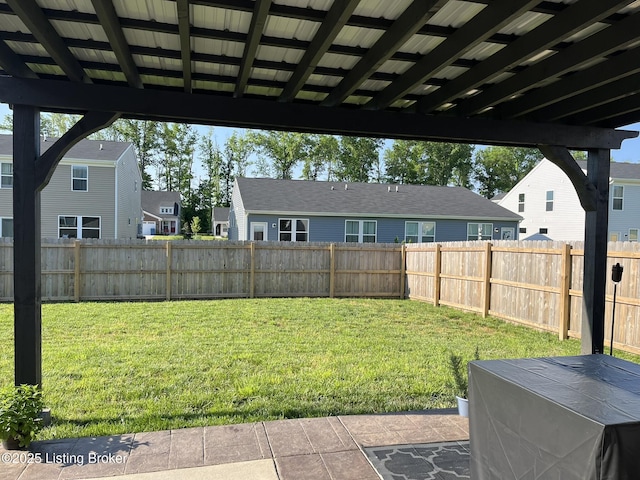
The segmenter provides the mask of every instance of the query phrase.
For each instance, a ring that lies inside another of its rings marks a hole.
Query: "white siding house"
[[[98,238],[109,239],[137,237],[142,219],[141,196],[141,177],[136,156],[132,144],[120,142],[89,140],[84,139],[69,150],[57,166],[48,184],[41,192],[41,231],[44,238]],[[11,135],[0,135],[0,236],[13,236],[13,139]],[[55,141],[51,139],[41,141],[41,152],[46,151]]]
[[[533,235],[541,234],[558,241],[580,241],[584,240],[585,214],[572,184],[564,172],[549,160],[543,159],[510,191],[499,200],[498,204],[522,216],[519,239],[525,239]],[[640,221],[640,164],[622,163],[611,162],[611,170],[609,212],[609,241],[637,241],[639,237]],[[579,164],[586,173],[586,161],[578,161]]]

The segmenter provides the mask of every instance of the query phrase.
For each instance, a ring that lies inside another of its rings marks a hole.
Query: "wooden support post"
[[[172,246],[171,241],[167,241],[166,244],[166,300],[169,301],[171,300],[171,288],[172,280],[171,276],[172,264]]]
[[[41,235],[40,190],[36,178],[36,163],[40,156],[40,113],[38,108],[15,104],[13,115],[13,202],[14,234],[14,312],[15,384],[41,385],[42,378],[41,325]]]
[[[405,293],[406,271],[406,245],[402,243],[401,250],[401,257],[400,280],[400,299],[405,299]]]
[[[581,329],[581,350],[583,354],[600,354],[604,352],[605,293],[607,276],[608,215],[609,201],[610,150],[606,149],[588,150],[587,175],[589,182],[596,188],[596,210],[586,212],[585,227],[584,260],[583,303],[583,317]]]
[[[335,244],[331,243],[329,248],[330,250],[330,276],[329,297],[334,299],[335,293]]]
[[[249,297],[254,299],[255,293],[255,242],[251,242],[250,245],[250,292]]]
[[[442,253],[440,244],[436,244],[435,248],[434,269],[434,306],[440,306],[441,286],[441,281],[440,277],[441,273],[441,259]]]
[[[80,300],[81,292],[80,293],[81,285],[81,270],[80,266],[81,256],[81,243],[78,239],[74,243],[74,300],[77,304]]]
[[[558,332],[560,341],[568,338],[568,333],[570,318],[570,299],[571,277],[572,266],[571,253],[571,244],[564,244],[562,251],[561,269],[560,290],[560,309],[559,330]]]
[[[491,294],[490,290],[491,286],[491,277],[492,255],[491,249],[493,245],[488,241],[485,246],[485,253],[484,257],[485,261],[484,266],[483,294],[482,316],[487,318],[490,307]]]

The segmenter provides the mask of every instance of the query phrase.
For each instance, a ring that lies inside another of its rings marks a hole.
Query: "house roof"
[[[149,191],[143,190],[141,193],[141,202],[143,211],[157,218],[166,219],[174,219],[178,217],[177,215],[170,215],[160,214],[160,206],[172,206],[177,203],[179,206],[181,201],[179,192],[169,191]]]
[[[131,146],[131,142],[121,142],[101,140],[93,140],[83,139],[75,145],[62,157],[67,160],[75,159],[78,160],[94,160],[115,161],[119,159],[127,149]],[[13,156],[13,135],[0,135],[0,155]],[[50,137],[46,139],[41,138],[41,152],[45,152],[58,139]]]
[[[415,185],[401,185],[293,180],[280,180],[260,178],[241,178],[236,178],[236,186],[239,190],[245,210],[249,212],[332,215],[398,216],[419,218],[430,217],[448,217],[488,219],[521,220],[520,216],[462,187],[450,187]]]
[[[636,179],[640,180],[640,164],[636,163],[616,162],[612,161],[610,164],[610,178],[617,179]],[[587,161],[578,161],[579,166],[585,171],[587,170]]]
[[[216,221],[221,222],[228,221],[229,215],[229,207],[214,207],[213,209],[212,216],[215,222]]]

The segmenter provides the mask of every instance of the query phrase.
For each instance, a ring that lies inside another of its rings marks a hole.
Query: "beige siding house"
[[[137,238],[142,221],[141,194],[141,177],[136,156],[131,143],[104,141],[82,140],[65,155],[56,168],[50,182],[41,193],[41,229],[43,238],[97,238],[108,239]],[[0,236],[13,236],[12,162],[13,142],[11,135],[0,135],[0,167],[2,174],[0,181]],[[41,146],[43,152],[52,145],[53,140],[43,140]]]

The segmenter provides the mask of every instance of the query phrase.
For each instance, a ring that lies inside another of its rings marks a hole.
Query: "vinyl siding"
[[[106,166],[97,166],[88,162],[77,161],[69,162],[65,161],[57,166],[49,184],[43,189],[41,197],[41,225],[43,237],[58,238],[58,216],[99,216],[101,220],[101,239],[115,239],[115,196],[114,192],[115,178],[115,169],[113,164]],[[72,191],[71,182],[71,165],[88,165],[88,191],[84,192]]]
[[[249,239],[250,222],[266,222],[268,226],[268,240],[273,241],[278,240],[278,219],[283,218],[299,218],[309,219],[309,241],[316,242],[345,242],[345,220],[375,220],[377,224],[376,243],[394,243],[396,240],[400,242],[404,240],[405,221],[436,221],[436,242],[467,241],[467,223],[493,223],[494,230],[498,227],[498,232],[494,234],[494,239],[500,239],[500,228],[505,227],[514,227],[517,239],[517,222],[512,222],[485,220],[466,220],[397,218],[353,217],[337,217],[302,215],[289,216],[283,215],[277,215],[249,214],[247,223],[242,227],[246,229],[246,237],[240,231],[240,239]]]
[[[137,160],[132,145],[126,151],[119,159],[116,165],[117,185],[117,220],[118,224],[117,235],[118,238],[136,238],[138,233],[138,224],[142,222],[141,192],[142,186],[142,180]]]
[[[548,237],[557,241],[580,241],[584,239],[585,219],[585,213],[581,205],[572,183],[561,169],[547,159],[543,160],[509,192],[504,197],[498,204],[523,217],[519,228],[526,228],[526,232],[519,235],[520,240],[538,233],[540,228],[546,228]],[[546,191],[554,191],[553,211],[546,211]],[[519,197],[521,193],[525,193],[524,212],[518,212]]]
[[[228,240],[247,240],[249,236],[248,224],[245,213],[244,207],[237,183],[235,182],[232,194],[231,206],[230,207],[229,218],[230,224],[228,232]],[[272,238],[269,231],[269,239]]]
[[[612,233],[619,233],[618,241],[628,241],[629,228],[636,228],[640,229],[640,184],[628,183],[621,181],[615,181],[609,187],[610,198],[609,201],[609,239]],[[613,198],[613,189],[614,185],[620,185],[624,186],[623,199],[623,210],[612,210]]]

